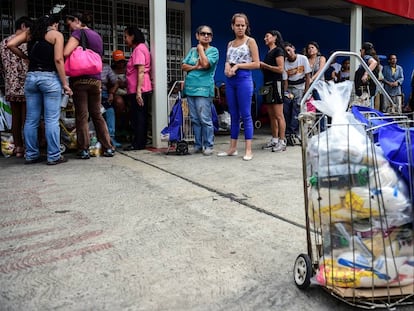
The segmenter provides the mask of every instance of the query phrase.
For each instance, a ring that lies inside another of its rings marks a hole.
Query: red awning
[[[414,19],[414,0],[357,0],[346,0],[346,1],[357,4],[363,6],[379,10],[388,13],[394,14],[405,18]]]

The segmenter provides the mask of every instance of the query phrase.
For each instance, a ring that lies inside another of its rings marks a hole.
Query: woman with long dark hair
[[[53,165],[58,164],[68,161],[61,155],[60,148],[60,129],[59,125],[60,111],[60,105],[63,91],[71,96],[72,91],[67,82],[65,74],[63,53],[64,39],[62,34],[58,31],[59,21],[58,16],[53,15],[40,17],[31,28],[29,32],[24,32],[17,36],[8,43],[8,47],[18,55],[18,46],[24,42],[28,42],[28,51],[29,67],[25,82],[26,110],[26,119],[24,127],[24,133],[26,148],[26,164],[31,164],[39,162],[43,160],[40,156],[38,140],[38,130],[40,122],[40,118],[43,111],[45,126],[45,135],[47,143],[47,165]]]
[[[103,156],[108,157],[114,156],[115,150],[111,143],[110,137],[106,123],[101,113],[101,73],[93,75],[86,75],[70,78],[70,84],[74,91],[73,100],[75,107],[76,130],[78,150],[78,158],[83,159],[89,159],[89,151],[90,141],[88,117],[90,117],[94,125],[97,137],[103,148]],[[81,30],[87,36],[88,48],[101,55],[103,54],[103,42],[101,36],[95,31],[89,28],[87,24],[91,22],[91,16],[77,12],[65,17],[66,24],[71,31],[71,35],[64,49],[64,53],[65,57],[69,57],[73,50],[80,45],[81,37]]]
[[[148,118],[148,108],[150,101],[152,92],[151,69],[151,58],[149,50],[145,42],[145,38],[141,30],[136,27],[129,26],[124,31],[124,39],[127,46],[133,49],[132,53],[128,61],[126,69],[127,89],[127,96],[130,106],[130,118],[133,131],[133,138],[130,146],[125,147],[124,150],[128,151],[145,149],[147,140]]]
[[[355,82],[355,92],[357,96],[361,96],[365,92],[369,93],[370,102],[370,106],[373,107],[374,105],[374,97],[376,94],[376,85],[369,75],[367,71],[360,65],[358,69],[355,73],[354,84]],[[370,42],[364,42],[361,47],[360,53],[362,58],[369,68],[373,73],[377,79],[379,75],[379,66],[380,62],[373,44]]]
[[[283,113],[283,93],[282,88],[283,80],[284,62],[285,54],[283,48],[283,39],[281,33],[276,30],[271,30],[265,33],[264,41],[269,50],[264,59],[260,64],[263,75],[264,84],[270,86],[271,86],[271,97],[270,95],[267,101],[265,95],[263,104],[266,104],[270,122],[272,137],[268,143],[262,147],[264,149],[269,149],[273,152],[280,152],[286,150],[286,141],[285,136],[286,124]]]

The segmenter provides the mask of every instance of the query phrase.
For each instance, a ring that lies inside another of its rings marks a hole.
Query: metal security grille
[[[1,2],[0,0],[1,24],[1,40],[2,40],[10,35],[15,32],[14,27],[14,22],[15,20],[13,4],[14,4],[14,1],[10,0],[2,0]]]
[[[183,80],[183,72],[181,69],[181,63],[184,56],[184,35],[185,31],[184,18],[184,12],[179,10],[174,10],[170,9],[172,10],[167,10],[167,53],[168,79],[169,83],[174,83],[175,81],[179,81]]]
[[[129,56],[131,51],[125,44],[123,39],[124,33],[124,29],[129,26],[137,26],[143,33],[148,43],[150,41],[149,34],[149,29],[150,25],[149,18],[149,9],[147,5],[135,3],[127,2],[118,2],[116,6],[116,11],[114,23],[116,26],[116,48],[124,51],[126,56]]]
[[[73,11],[88,12],[93,17],[91,27],[101,34],[104,44],[104,61],[110,63],[113,50],[118,49],[123,50],[128,58],[130,51],[126,46],[123,37],[125,27],[134,25],[141,29],[149,43],[150,39],[150,32],[149,9],[147,0],[143,1],[139,0],[135,1],[95,0],[68,0],[63,2],[67,5],[62,12],[62,18],[68,13]],[[185,31],[184,18],[184,11],[175,9],[167,9],[167,57],[168,83],[184,79],[181,67],[181,61],[184,56],[184,35]],[[38,0],[34,1],[28,1],[28,16],[37,17],[50,13],[56,2],[55,0]],[[63,23],[60,29],[64,35],[66,40],[69,36],[68,30]],[[11,0],[1,0],[2,12],[4,3],[9,2],[9,6],[11,11]]]
[[[14,13],[14,9],[13,7],[14,1],[10,0],[1,0],[0,3],[0,10],[1,14],[0,18],[1,28],[0,30],[1,34],[1,41],[5,38],[14,33],[15,32],[14,25],[15,18]],[[3,76],[4,75],[0,74],[0,89],[4,94],[4,81]]]

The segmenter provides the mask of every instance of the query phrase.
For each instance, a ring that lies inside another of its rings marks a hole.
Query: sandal
[[[16,147],[15,151],[15,155],[17,158],[21,158],[24,157],[24,148],[22,147]]]

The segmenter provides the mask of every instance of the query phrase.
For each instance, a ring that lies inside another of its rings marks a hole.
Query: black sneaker
[[[63,163],[66,163],[68,160],[62,156],[59,156],[61,157],[57,160],[53,161],[49,161],[48,160],[47,165],[55,165]]]
[[[45,161],[45,158],[43,157],[39,157],[35,159],[29,159],[25,160],[24,164],[28,165],[33,164],[39,163]]]
[[[77,153],[77,157],[80,159],[90,159],[90,156],[88,150],[82,150]]]
[[[292,136],[294,145],[301,145],[301,139],[298,135],[294,134],[296,135]]]
[[[115,155],[115,151],[112,149],[108,149],[104,151],[103,156],[106,157],[113,157]]]
[[[287,146],[293,146],[295,145],[294,140],[292,136],[293,135],[289,135],[287,136],[286,137],[286,142]]]

